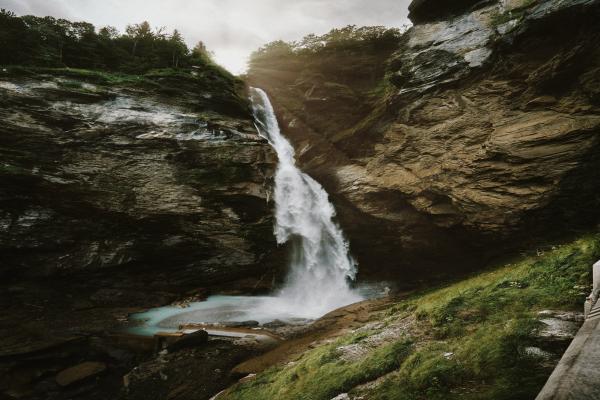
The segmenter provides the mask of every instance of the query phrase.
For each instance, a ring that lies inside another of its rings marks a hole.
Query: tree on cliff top
[[[383,73],[386,61],[392,52],[398,48],[403,29],[389,28],[381,26],[363,27],[349,25],[342,28],[333,29],[327,33],[322,35],[311,34],[296,42],[274,41],[263,46],[251,54],[249,65],[251,70],[255,68],[262,68],[284,70],[290,71],[311,70],[326,76],[353,80],[369,71],[369,79],[374,80]]]
[[[193,62],[202,64],[205,63],[214,63],[213,58],[213,53],[209,51],[203,41],[199,41],[192,50],[191,54]]]
[[[346,51],[369,51],[376,50],[395,49],[398,45],[402,32],[400,29],[381,26],[358,27],[355,25],[349,25],[345,27],[333,29],[324,35],[309,34],[299,41],[287,42],[280,40],[274,41],[266,44],[260,48],[251,55],[251,62],[259,62],[267,59],[293,55],[306,55],[327,52]]]
[[[0,65],[20,65],[44,67],[65,67],[106,70],[130,73],[143,73],[153,69],[187,67],[193,65],[214,68],[214,62],[203,44],[192,51],[188,48],[180,32],[176,30],[167,35],[165,28],[152,28],[149,21],[128,25],[124,33],[120,33],[116,28],[108,26],[97,30],[92,24],[85,22],[76,22],[50,17],[23,16],[19,17],[10,11],[0,10]]]

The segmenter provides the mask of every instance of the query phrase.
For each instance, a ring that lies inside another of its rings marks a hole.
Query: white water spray
[[[278,301],[269,304],[281,309],[282,314],[293,312],[308,318],[316,318],[336,308],[362,300],[361,296],[350,288],[348,281],[353,280],[356,274],[356,263],[349,254],[348,243],[338,225],[333,221],[335,210],[322,186],[308,175],[299,170],[295,164],[293,147],[281,133],[273,108],[265,92],[257,88],[251,88],[251,97],[258,130],[261,135],[268,139],[278,155],[279,161],[275,177],[275,188],[274,199],[276,207],[275,222],[275,236],[279,244],[291,242],[291,254],[290,269],[286,284],[277,296]]]
[[[153,335],[157,332],[178,331],[182,325],[205,323],[206,324],[255,320],[262,324],[276,320],[315,319],[335,309],[365,299],[357,290],[350,289],[349,282],[356,276],[356,263],[348,253],[348,245],[341,230],[333,220],[335,211],[321,185],[296,167],[293,147],[281,134],[273,108],[265,92],[259,89],[252,89],[253,108],[259,133],[268,139],[278,155],[279,161],[275,177],[275,190],[274,199],[276,207],[275,235],[279,244],[290,242],[291,252],[290,269],[286,284],[275,296],[211,296],[205,301],[191,303],[188,307],[169,306],[157,308],[132,316],[132,320],[143,322],[129,329],[134,333],[144,335]],[[361,292],[368,296],[378,288],[361,287]]]

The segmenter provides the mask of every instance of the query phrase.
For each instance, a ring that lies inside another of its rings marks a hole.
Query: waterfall
[[[356,263],[349,253],[349,246],[339,226],[334,222],[335,210],[322,186],[296,166],[293,147],[281,133],[273,108],[265,92],[257,88],[251,88],[251,97],[257,128],[260,134],[267,139],[276,152],[279,160],[275,178],[274,200],[275,204],[275,222],[274,231],[278,245],[289,242],[291,248],[289,272],[284,286],[277,295],[277,303],[283,313],[292,310],[308,318],[316,318],[336,308],[361,300],[361,296],[350,288],[349,281],[354,279],[357,271]]]

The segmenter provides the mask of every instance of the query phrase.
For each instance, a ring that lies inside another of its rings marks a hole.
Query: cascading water
[[[356,272],[356,263],[349,254],[348,243],[338,225],[334,222],[335,210],[322,186],[296,166],[293,147],[281,133],[273,108],[265,92],[257,88],[251,88],[251,99],[259,133],[268,139],[278,156],[279,162],[275,177],[275,188],[274,199],[276,207],[275,221],[275,233],[278,244],[291,242],[291,256],[290,269],[286,284],[278,294],[279,306],[285,309],[303,309],[302,315],[314,318],[336,308],[361,300],[361,296],[350,288],[348,281],[354,279]]]
[[[262,324],[276,320],[315,319],[334,309],[365,299],[358,291],[350,288],[349,281],[354,279],[356,272],[356,263],[349,254],[348,245],[341,230],[334,221],[335,212],[326,192],[319,183],[296,168],[293,147],[281,134],[273,108],[265,92],[260,89],[252,88],[253,108],[259,133],[268,139],[278,155],[279,161],[275,177],[275,235],[278,243],[290,243],[291,251],[290,270],[285,286],[273,296],[211,296],[206,301],[190,303],[185,309],[175,306],[160,307],[131,316],[132,321],[140,323],[130,329],[134,334],[151,335],[161,331],[178,331],[181,326],[202,323],[206,324],[254,320]],[[369,287],[362,287],[360,292],[368,294]]]

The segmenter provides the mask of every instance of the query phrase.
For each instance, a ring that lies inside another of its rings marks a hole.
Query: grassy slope
[[[591,281],[591,265],[600,255],[600,234],[583,236],[572,242],[530,255],[462,281],[415,295],[399,302],[373,318],[381,324],[374,324],[308,351],[296,362],[272,368],[258,375],[255,379],[235,386],[226,398],[233,399],[285,399],[328,400],[338,394],[346,392],[363,395],[367,399],[533,399],[551,372],[554,363],[524,352],[526,346],[541,346],[532,333],[539,325],[535,314],[542,309],[580,310]],[[366,353],[356,359],[346,360],[340,357],[348,345],[366,348]],[[384,341],[377,339],[385,336],[386,331],[396,333]],[[377,384],[360,385],[378,379]]]

